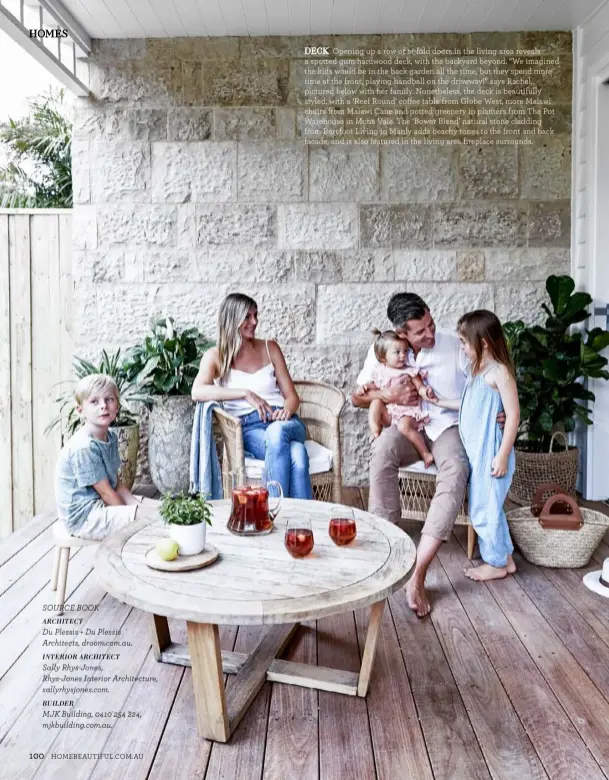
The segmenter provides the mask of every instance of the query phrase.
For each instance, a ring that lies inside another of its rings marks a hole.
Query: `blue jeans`
[[[305,446],[305,425],[295,414],[290,420],[284,421],[279,420],[268,422],[261,420],[256,410],[241,418],[245,453],[259,460],[264,460],[268,479],[278,480],[286,497],[305,499],[313,499],[311,483],[309,473],[309,461]]]

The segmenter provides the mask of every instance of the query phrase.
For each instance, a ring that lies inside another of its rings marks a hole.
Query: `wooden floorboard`
[[[598,570],[609,553],[609,534],[599,546],[588,566],[581,570],[549,570],[523,563],[517,576],[485,586],[463,578],[465,529],[458,528],[431,568],[429,580],[434,608],[432,616],[421,620],[409,609],[403,589],[391,596],[383,616],[368,697],[364,699],[284,685],[265,683],[228,744],[212,743],[197,736],[191,668],[156,663],[149,650],[149,616],[120,603],[104,593],[92,572],[95,548],[80,549],[71,559],[68,583],[69,603],[98,606],[97,611],[81,613],[84,628],[120,628],[132,645],[109,670],[127,677],[102,696],[91,693],[74,696],[76,709],[119,709],[141,713],[141,717],[114,719],[107,730],[45,729],[42,724],[42,628],[55,594],[49,590],[52,556],[51,517],[39,517],[0,544],[0,775],[8,780],[73,780],[337,780],[494,780],[548,777],[552,780],[598,780],[609,775],[609,603],[583,587],[583,573]],[[358,672],[364,643],[369,609],[311,623],[300,629],[283,657]],[[251,651],[266,628],[222,627],[220,635],[223,650]],[[142,759],[70,761],[50,753],[141,752]],[[365,508],[368,495],[364,488],[344,488],[343,503]],[[185,623],[171,620],[172,640],[186,642]],[[32,747],[46,755],[43,763],[27,759]],[[422,525],[415,523],[402,525],[416,540]],[[138,674],[156,677],[156,683],[129,680]]]

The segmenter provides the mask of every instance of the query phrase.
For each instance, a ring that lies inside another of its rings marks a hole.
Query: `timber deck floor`
[[[68,605],[96,605],[95,611],[65,613],[84,618],[82,630],[121,629],[120,640],[132,643],[112,664],[106,662],[106,673],[119,676],[106,694],[55,695],[43,692],[42,668],[44,607],[54,602],[49,586],[53,545],[48,518],[37,518],[0,545],[0,776],[5,780],[73,780],[197,779],[206,780],[374,780],[464,780],[468,778],[583,780],[609,779],[609,601],[587,591],[580,582],[584,570],[541,570],[517,557],[519,573],[501,582],[480,585],[465,578],[464,528],[458,528],[431,568],[428,581],[433,597],[433,615],[421,621],[409,610],[403,590],[392,596],[385,614],[367,700],[266,682],[228,744],[213,744],[197,737],[191,669],[156,663],[149,648],[148,615],[114,600],[99,587],[92,572],[94,547],[75,552],[69,570]],[[286,657],[357,671],[367,618],[367,611],[317,621],[301,628]],[[74,699],[77,711],[132,711],[137,717],[108,718],[108,728],[48,729],[43,726],[44,699]],[[234,627],[221,631],[223,648],[248,652],[264,629]],[[609,552],[609,534],[597,550],[588,570],[598,569]],[[363,507],[365,496],[358,488],[345,488],[345,503]],[[171,632],[183,642],[184,626],[173,623]],[[421,526],[414,524],[403,527],[415,537]],[[137,676],[156,677],[156,682],[132,681]]]

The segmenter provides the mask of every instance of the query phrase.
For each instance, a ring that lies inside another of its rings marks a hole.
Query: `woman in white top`
[[[305,426],[296,414],[300,402],[281,350],[275,341],[266,341],[255,337],[258,320],[257,304],[252,298],[238,292],[228,295],[221,304],[218,319],[218,345],[204,353],[192,391],[193,400],[202,402],[214,400],[222,402],[225,410],[241,419],[245,451],[250,456],[265,461],[268,478],[276,480],[281,484],[285,497],[312,499],[308,457],[305,447]]]

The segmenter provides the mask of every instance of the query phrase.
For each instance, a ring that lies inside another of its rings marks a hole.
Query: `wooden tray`
[[[207,543],[204,551],[196,555],[186,556],[179,556],[175,559],[170,561],[166,561],[161,558],[156,551],[155,547],[151,547],[145,554],[145,562],[151,568],[163,571],[174,572],[180,572],[198,569],[209,565],[215,561],[219,555],[219,550]]]

